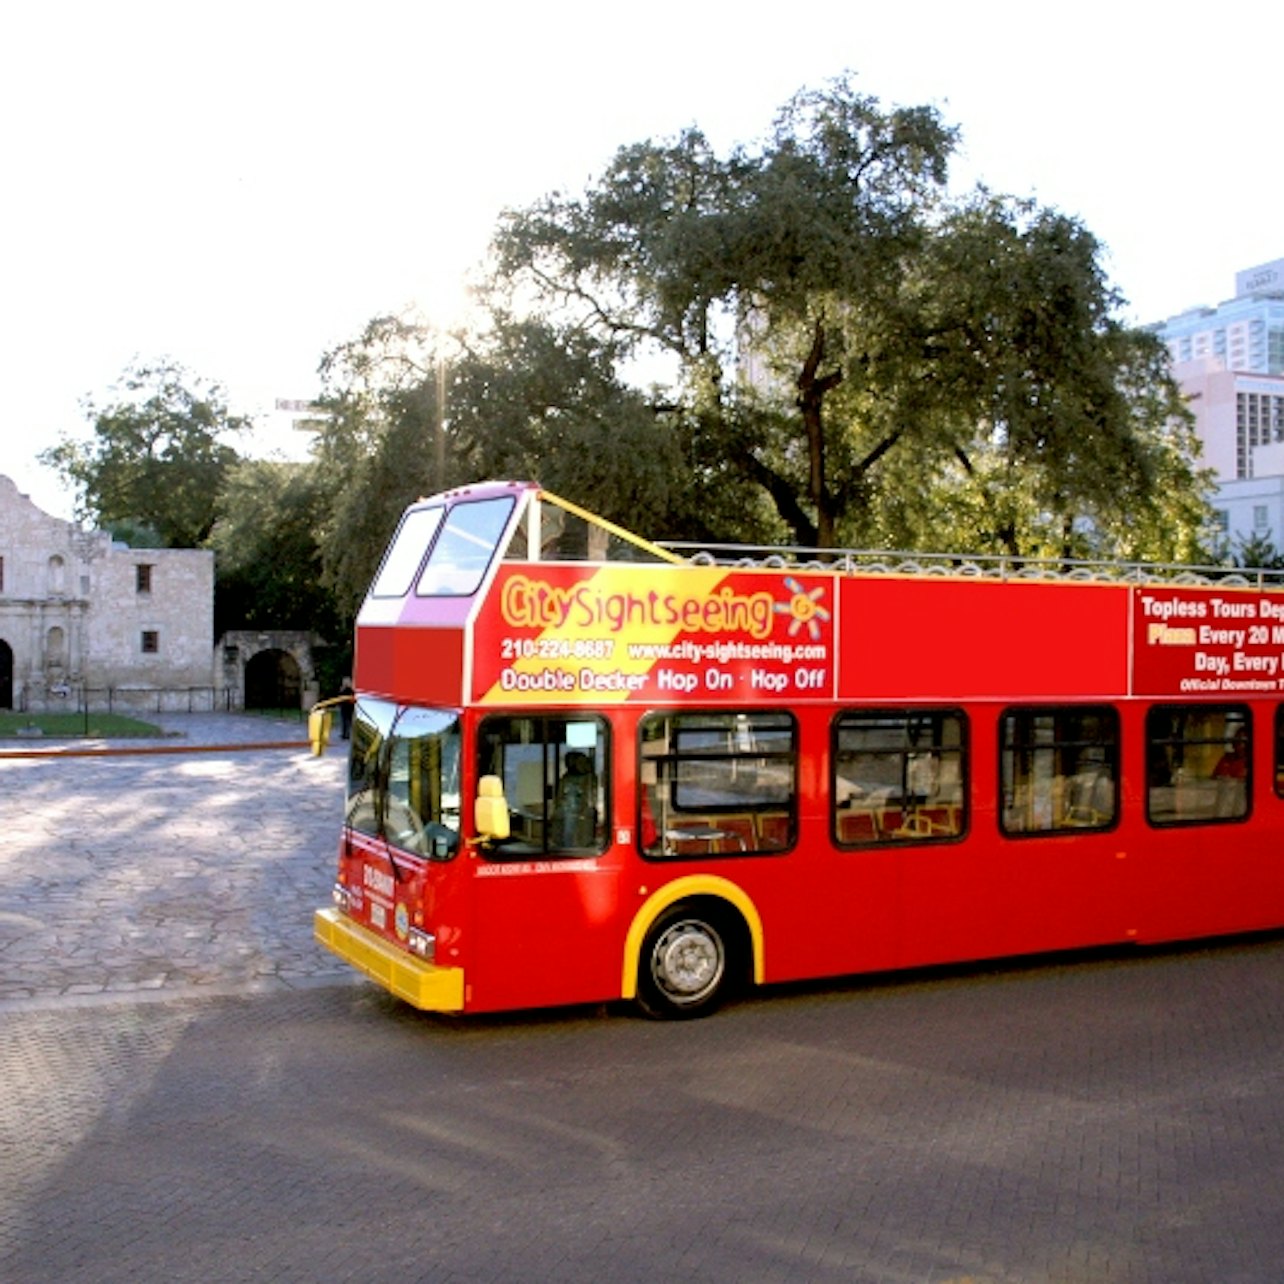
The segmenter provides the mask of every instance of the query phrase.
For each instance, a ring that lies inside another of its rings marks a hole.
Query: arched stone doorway
[[[0,640],[0,708],[7,709],[13,709],[13,651],[7,642]]]
[[[302,680],[299,664],[289,652],[281,649],[269,648],[256,653],[245,664],[245,691],[244,708],[249,709],[297,709],[301,707]]]
[[[229,709],[309,707],[320,697],[313,648],[324,644],[309,632],[292,630],[252,631],[244,630],[226,632],[219,641],[216,656],[216,680],[221,679],[216,699],[220,706]]]

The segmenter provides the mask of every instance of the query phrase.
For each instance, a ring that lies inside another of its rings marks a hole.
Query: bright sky
[[[285,437],[274,400],[313,395],[319,357],[377,315],[416,306],[433,320],[451,321],[503,207],[525,206],[552,189],[579,192],[621,145],[699,125],[720,150],[759,139],[790,94],[853,69],[859,88],[887,106],[933,104],[964,133],[953,183],[1030,196],[1080,218],[1107,246],[1106,270],[1140,322],[1232,296],[1236,271],[1284,256],[1277,169],[1280,96],[1271,64],[1284,24],[1279,7],[1257,8],[1253,26],[1148,0],[1086,0],[1068,8],[1002,0],[927,0],[901,5],[835,0],[760,8],[714,0],[612,5],[599,0],[445,3],[440,0],[250,0],[199,6],[182,0],[47,0],[8,8],[0,57],[0,358],[1,468],[48,511],[70,517],[70,498],[34,456],[65,432],[88,434],[82,399],[101,401],[135,359],[174,358],[197,378],[222,384],[234,409],[259,417],[262,454]]]

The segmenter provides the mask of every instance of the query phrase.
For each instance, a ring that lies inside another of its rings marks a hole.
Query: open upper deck
[[[357,628],[357,687],[399,700],[448,705],[748,704],[823,701],[1116,698],[1132,695],[1236,696],[1284,692],[1284,589],[1278,573],[1123,563],[1056,563],[935,555],[650,543],[528,483],[491,482],[426,499],[407,510],[361,610]]]

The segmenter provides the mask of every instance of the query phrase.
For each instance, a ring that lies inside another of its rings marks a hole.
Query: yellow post
[[[310,711],[308,721],[308,734],[313,756],[322,756],[329,741],[333,718],[332,709],[318,705]]]

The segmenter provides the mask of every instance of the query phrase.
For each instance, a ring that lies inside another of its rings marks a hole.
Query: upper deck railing
[[[818,549],[795,546],[760,546],[679,541],[655,541],[661,547],[696,565],[874,575],[960,577],[1004,581],[1038,580],[1067,582],[1211,586],[1253,590],[1284,589],[1284,569],[1249,568],[1132,561],[1107,561],[858,549]]]

